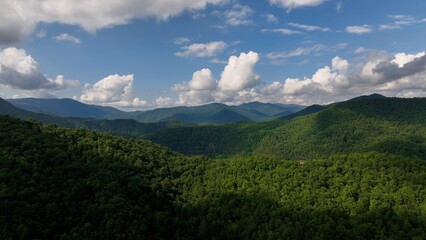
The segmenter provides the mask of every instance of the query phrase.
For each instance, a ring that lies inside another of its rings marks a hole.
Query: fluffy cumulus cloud
[[[244,89],[253,87],[259,84],[261,80],[259,75],[255,71],[255,65],[259,62],[260,58],[259,54],[252,51],[248,53],[241,53],[239,57],[235,56],[230,57],[227,65],[222,73],[220,81],[218,83],[219,88],[223,91],[240,91]]]
[[[252,88],[260,84],[261,82],[260,76],[255,71],[255,65],[259,62],[260,58],[259,54],[254,52],[249,52],[247,53],[242,53],[238,56],[231,56],[221,75],[220,79],[216,80],[211,70],[206,68],[194,72],[192,79],[188,82],[177,84],[172,87],[172,91],[179,93],[178,105],[197,105],[212,102],[231,102],[238,96],[240,91]]]
[[[283,7],[287,9],[291,9],[303,7],[310,7],[317,6],[327,1],[328,0],[269,0],[270,3],[274,5],[277,5]]]
[[[54,78],[50,78],[43,74],[40,70],[39,64],[32,56],[27,54],[24,49],[10,48],[6,48],[0,52],[0,85],[19,91],[27,91],[25,95],[31,95],[31,94],[39,96],[53,96],[52,92],[71,87],[75,87],[79,85],[79,82],[75,80],[65,80],[63,75],[59,75]],[[42,92],[45,94],[40,94]]]
[[[187,10],[194,11],[203,9],[209,4],[219,4],[225,0],[163,0],[159,1],[145,0],[123,0],[119,1],[113,0],[93,0],[81,1],[76,5],[74,0],[14,0],[12,1],[0,1],[0,43],[7,44],[16,43],[32,32],[37,24],[41,22],[48,23],[60,23],[80,26],[90,32],[94,32],[100,29],[112,27],[118,25],[126,24],[133,19],[151,17],[162,20],[178,15]]]
[[[203,90],[212,90],[216,88],[217,87],[217,83],[215,79],[214,78],[213,74],[210,69],[203,68],[202,70],[194,72],[192,80],[190,81],[188,85],[190,89],[198,91]]]
[[[133,74],[125,75],[121,76],[116,74],[117,75],[111,75],[100,80],[94,84],[86,84],[84,87],[83,92],[79,99],[80,100],[87,103],[118,107],[125,108],[138,108],[147,106],[147,102],[142,100],[138,98],[133,96],[133,88],[134,76]]]
[[[226,49],[227,45],[225,42],[221,41],[215,41],[217,42],[201,43],[196,43],[181,47],[181,51],[175,53],[176,56],[183,57],[210,57],[215,56],[219,54],[225,49]]]
[[[342,100],[359,95],[377,92],[390,96],[409,97],[426,95],[426,53],[422,52],[414,54],[399,53],[393,56],[383,52],[371,52],[362,63],[351,64],[346,60],[339,57],[332,58],[331,66],[326,66],[318,69],[312,77],[308,78],[288,78],[283,82],[276,82],[256,91],[256,94],[250,94],[266,101],[293,102],[303,104],[311,104],[318,103],[323,104],[338,100]]]

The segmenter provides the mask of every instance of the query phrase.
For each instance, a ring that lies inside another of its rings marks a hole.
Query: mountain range
[[[255,121],[262,121],[280,116],[285,116],[296,112],[304,108],[304,106],[289,104],[291,105],[264,103],[256,102],[243,104],[239,106],[229,106],[224,104],[214,103],[200,106],[190,107],[184,107],[162,108],[146,111],[125,112],[111,107],[92,105],[85,104],[72,99],[46,99],[24,98],[22,99],[8,99],[8,101],[18,108],[33,112],[63,117],[93,118],[98,119],[133,119],[140,122],[149,123],[169,121],[176,121],[197,124],[219,124],[236,122]]]

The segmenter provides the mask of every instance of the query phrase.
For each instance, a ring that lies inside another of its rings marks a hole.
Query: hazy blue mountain
[[[141,122],[158,122],[166,120],[176,120],[191,123],[214,124],[250,121],[259,121],[267,119],[267,116],[260,113],[255,113],[242,109],[237,108],[239,107],[228,106],[224,104],[213,103],[205,105],[192,107],[181,107],[167,108],[155,109],[150,111],[140,112],[133,118]]]
[[[141,122],[150,123],[174,120],[188,123],[203,124],[217,124],[248,121],[260,121],[267,120],[277,112],[281,113],[286,111],[295,112],[298,106],[294,105],[285,106],[270,104],[256,103],[239,106],[228,106],[224,104],[214,103],[200,106],[163,108],[145,111],[126,112],[110,107],[91,105],[86,104],[70,99],[45,99],[26,98],[22,99],[9,99],[8,101],[18,108],[32,112],[65,117],[91,118],[102,119],[133,119]]]
[[[282,116],[294,113],[301,110],[306,107],[302,106],[293,104],[280,104],[266,103],[256,102],[252,102],[250,103],[246,103],[238,106],[239,108],[258,113],[271,117],[278,116],[276,115]]]
[[[111,107],[105,107],[85,104],[75,100],[71,99],[47,99],[25,98],[22,99],[8,99],[8,101],[18,108],[33,112],[65,117],[93,118],[102,119],[107,119],[111,118],[115,115],[125,114],[126,113]]]
[[[48,125],[54,125],[72,128],[83,128],[97,131],[110,133],[127,137],[141,138],[145,135],[159,130],[165,128],[172,128],[176,126],[188,126],[188,124],[184,124],[176,121],[167,121],[156,123],[142,123],[132,119],[121,119],[111,120],[88,118],[64,117],[54,116],[46,114],[32,112],[17,108],[7,101],[0,98],[0,115],[7,115],[19,118],[25,120],[30,119],[34,119]]]

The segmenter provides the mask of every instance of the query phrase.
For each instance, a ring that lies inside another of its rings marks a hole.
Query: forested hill
[[[247,154],[253,154],[271,157],[271,156],[288,159],[305,159],[330,156],[337,153],[373,151],[399,153],[426,159],[426,98],[405,99],[395,98],[376,98],[374,99],[360,99],[356,101],[349,101],[335,104],[315,113],[287,120],[283,119],[261,123],[252,123],[211,126],[182,127],[170,129],[163,129],[154,133],[150,137],[153,141],[168,146],[177,151],[189,154],[224,155]]]
[[[7,239],[426,239],[426,161],[392,154],[371,153],[337,155],[324,159],[301,162],[267,158],[241,157],[222,159],[209,159],[202,157],[186,157],[161,146],[145,141],[130,140],[115,136],[79,129],[65,129],[52,126],[44,126],[34,121],[28,122],[5,116],[0,116],[0,239]]]
[[[182,156],[148,141],[132,141],[119,137],[82,130],[68,130],[52,126],[44,127],[38,123],[21,121],[10,117],[0,116],[0,210],[0,236],[4,239],[39,239],[68,238],[85,239],[122,238],[118,233],[127,233],[127,236],[151,237],[158,233],[158,228],[170,224],[166,218],[171,210],[171,195],[174,191],[170,180],[173,176],[171,166]]]

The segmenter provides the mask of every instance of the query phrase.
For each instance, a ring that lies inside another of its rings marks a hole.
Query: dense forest
[[[397,151],[387,146],[368,141],[356,151],[340,151],[338,145],[335,152],[310,154],[305,159],[286,160],[275,155],[268,157],[266,149],[257,155],[211,158],[200,156],[189,157],[148,141],[126,139],[122,137],[80,129],[67,129],[54,126],[45,126],[36,121],[24,121],[5,116],[0,116],[0,235],[2,239],[281,239],[426,239],[426,162],[424,156],[424,117],[421,104],[411,115],[386,114],[389,109],[382,113],[370,112],[367,107],[362,109],[362,117],[375,124],[371,119],[383,118],[383,123],[403,129],[392,140],[402,139],[414,144]],[[297,118],[297,122],[318,118],[319,114]],[[320,131],[324,139],[325,148],[333,138]],[[324,119],[323,131],[334,125]],[[284,128],[288,121],[277,121],[272,123]],[[416,131],[407,131],[411,126],[421,127]],[[276,137],[281,137],[288,129],[277,133]],[[382,134],[385,139],[387,131],[379,131],[375,134]],[[366,121],[354,118],[360,124]],[[273,151],[275,144],[268,150]],[[313,127],[307,123],[307,128]]]

